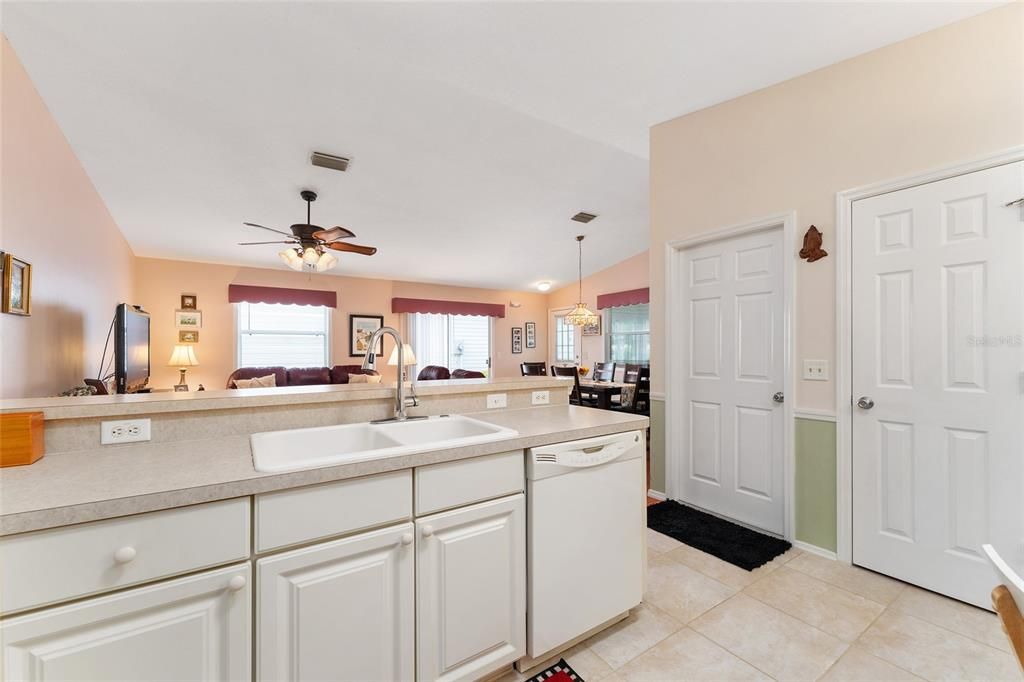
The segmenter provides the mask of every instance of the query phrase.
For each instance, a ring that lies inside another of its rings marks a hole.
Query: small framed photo
[[[511,341],[512,347],[511,352],[514,354],[523,353],[523,327],[513,327],[511,330]]]
[[[180,308],[183,310],[197,310],[197,296],[193,294],[182,294],[180,297]]]
[[[369,348],[369,343],[372,336],[377,330],[384,326],[384,319],[382,315],[349,314],[350,340],[350,357],[359,357],[364,356]],[[377,355],[383,355],[383,337],[378,341],[378,347],[373,351]]]
[[[601,336],[601,326],[602,318],[599,314],[592,324],[587,324],[582,326],[582,336]]]
[[[32,266],[8,253],[3,253],[0,259],[0,268],[2,276],[2,304],[0,308],[1,312],[27,316],[31,314],[31,272]]]
[[[179,343],[186,344],[193,344],[199,342],[199,332],[194,330],[179,330],[178,335]]]
[[[202,326],[202,312],[195,310],[175,310],[175,325],[178,330],[199,330]]]
[[[525,322],[525,345],[528,349],[536,347],[536,322]]]
[[[176,384],[173,388],[174,392],[188,392],[189,388],[187,384]]]

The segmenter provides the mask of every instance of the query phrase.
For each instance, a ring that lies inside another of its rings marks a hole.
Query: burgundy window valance
[[[598,295],[597,300],[597,308],[600,309],[623,306],[649,303],[650,296],[648,287],[637,289]]]
[[[337,291],[331,291],[229,284],[229,302],[234,303],[240,302],[278,304],[287,304],[317,306],[337,308]]]
[[[505,306],[501,304],[466,302],[442,300],[414,299],[408,298],[392,298],[392,313],[426,313],[483,316],[505,318]]]

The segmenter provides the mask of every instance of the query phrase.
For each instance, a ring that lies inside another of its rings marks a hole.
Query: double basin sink
[[[279,472],[352,463],[369,460],[472,445],[516,437],[518,431],[459,415],[447,415],[399,422],[361,423],[299,429],[251,434],[250,438],[254,464],[258,472]]]

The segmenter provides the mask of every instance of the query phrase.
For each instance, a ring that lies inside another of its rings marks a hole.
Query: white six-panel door
[[[980,606],[987,606],[995,578],[980,549],[990,542],[1020,560],[1024,535],[1024,413],[1021,396],[1024,364],[1024,226],[1020,209],[1004,205],[1024,195],[1024,163],[1015,163],[854,202],[852,240],[853,333],[852,348],[853,427],[853,562]]]
[[[680,426],[682,458],[679,476],[682,501],[781,535],[785,529],[784,468],[783,456],[784,414],[781,403],[784,386],[784,275],[783,232],[782,227],[696,246],[683,252],[679,280],[681,335],[677,346],[668,352],[679,353],[682,370],[682,400],[673,402],[673,418]]]

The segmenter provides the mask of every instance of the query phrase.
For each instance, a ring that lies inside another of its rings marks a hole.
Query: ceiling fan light
[[[304,252],[302,257],[302,261],[306,264],[311,266],[315,266],[318,261],[320,256],[316,249],[312,247],[307,247]]]
[[[285,264],[290,266],[292,261],[295,256],[295,253],[293,249],[287,249],[278,253],[278,255]]]
[[[319,258],[316,264],[315,268],[317,272],[324,272],[333,268],[337,264],[338,260],[334,255],[329,252],[324,252]]]

